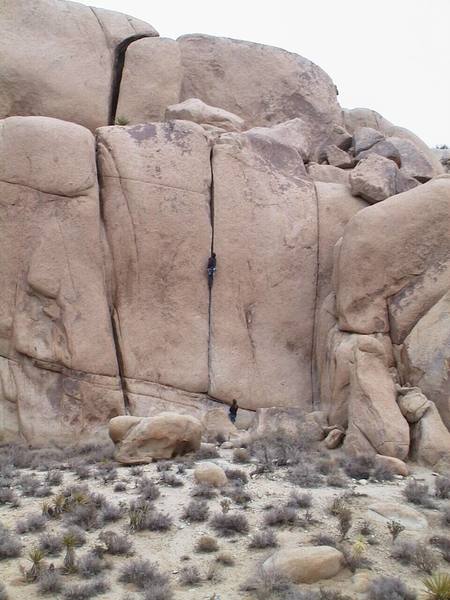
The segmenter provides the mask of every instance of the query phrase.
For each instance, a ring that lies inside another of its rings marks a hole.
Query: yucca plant
[[[66,550],[66,553],[64,558],[63,565],[65,572],[70,573],[74,573],[76,570],[75,547],[77,543],[76,537],[72,533],[68,533],[63,536],[63,544]]]
[[[422,581],[426,589],[425,596],[429,600],[450,600],[450,577],[448,574],[440,573],[435,573]]]
[[[39,577],[41,573],[42,567],[42,562],[45,556],[45,553],[41,549],[37,548],[33,548],[28,554],[27,558],[32,564],[30,569],[26,573],[26,579],[31,582],[36,581]]]
[[[151,507],[150,504],[138,500],[138,501],[130,503],[129,512],[129,526],[132,531],[139,531],[146,528],[146,525],[148,521],[148,517],[151,511]]]

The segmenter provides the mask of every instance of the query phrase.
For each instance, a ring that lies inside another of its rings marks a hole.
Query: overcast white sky
[[[373,108],[395,124],[407,127],[423,138],[429,145],[444,144],[450,145],[450,0],[220,0],[95,0],[87,1],[83,3],[124,12],[151,23],[162,36],[174,38],[186,33],[204,33],[248,40],[278,46],[305,56],[319,65],[332,77],[339,90],[339,101],[342,106],[350,108],[359,106]]]

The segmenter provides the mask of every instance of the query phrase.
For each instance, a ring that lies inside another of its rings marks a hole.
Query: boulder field
[[[152,26],[122,14],[57,0],[6,0],[0,19],[0,441],[21,439],[36,447],[105,439],[110,419],[125,416],[158,420],[160,413],[176,413],[206,424],[217,421],[207,414],[236,399],[242,409],[304,414],[321,411],[329,448],[342,443],[348,453],[368,453],[434,464],[450,457],[450,331],[449,308],[450,258],[450,181],[437,156],[418,137],[368,109],[341,109],[335,85],[322,69],[303,57],[264,45],[203,35],[188,35],[176,40],[161,38]],[[132,435],[156,434],[157,421],[142,421]],[[218,270],[208,283],[207,262],[214,251]],[[188,436],[194,447],[200,442],[196,427]],[[179,443],[171,437],[168,453]]]

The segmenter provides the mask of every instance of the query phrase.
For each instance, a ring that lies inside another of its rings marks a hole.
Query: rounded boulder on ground
[[[343,566],[343,556],[341,552],[335,548],[328,546],[306,546],[298,548],[285,548],[276,552],[264,562],[263,567],[264,571],[268,574],[278,574],[288,579],[294,583],[314,583],[322,580],[331,578],[338,574]]]
[[[194,473],[194,477],[197,483],[202,483],[211,485],[217,487],[225,486],[228,480],[226,475],[223,469],[219,466],[213,463],[206,462],[201,464],[196,467]]]

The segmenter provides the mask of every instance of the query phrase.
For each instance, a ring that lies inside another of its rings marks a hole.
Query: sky
[[[412,130],[431,146],[446,144],[450,146],[450,0],[222,0],[218,2],[214,0],[82,0],[83,3],[127,13],[152,24],[163,37],[175,38],[186,33],[203,33],[253,41],[280,47],[308,58],[320,66],[331,76],[338,88],[340,105],[347,108],[364,107],[375,109],[395,124]]]

